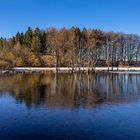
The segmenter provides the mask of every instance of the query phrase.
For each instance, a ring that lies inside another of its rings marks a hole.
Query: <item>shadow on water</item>
[[[109,104],[122,103],[130,103],[139,100],[140,90],[139,84],[140,82],[140,76],[136,75],[130,75],[108,74],[99,74],[95,75],[89,74],[91,75],[85,74],[58,74],[60,75],[50,74],[43,75],[35,74],[29,74],[25,75],[21,74],[10,76],[4,76],[0,77],[0,96],[8,95],[15,99],[17,103],[25,103],[28,108],[33,106],[38,107],[45,104],[49,108],[56,108],[56,107],[73,109],[84,108],[89,108],[104,104],[105,103]]]

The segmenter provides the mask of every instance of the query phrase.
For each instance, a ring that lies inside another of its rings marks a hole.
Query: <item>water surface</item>
[[[76,139],[91,140],[95,139],[100,140],[124,140],[140,139],[140,75],[116,74],[99,74],[95,75],[79,74],[61,74],[57,76],[53,74],[42,75],[40,74],[16,74],[18,75],[6,76],[0,76],[0,140],[10,140],[23,139],[30,140],[43,139],[70,140]]]

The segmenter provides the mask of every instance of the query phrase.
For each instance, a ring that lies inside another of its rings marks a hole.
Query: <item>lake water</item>
[[[16,74],[18,75],[6,76],[1,76],[0,79],[0,140],[20,140],[24,139],[29,140],[49,139],[64,140],[76,140],[80,139],[85,140],[121,140],[136,140],[140,139],[140,75],[110,74],[99,74],[95,75],[81,74],[61,74],[57,76],[53,74],[42,75],[38,74]]]

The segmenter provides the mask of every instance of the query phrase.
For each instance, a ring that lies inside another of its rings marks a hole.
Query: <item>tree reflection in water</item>
[[[61,74],[57,75],[53,74],[25,74],[27,75],[21,74],[10,76],[0,76],[0,96],[6,95],[11,96],[15,99],[17,103],[25,103],[27,107],[33,106],[38,107],[41,105],[45,105],[50,108],[55,108],[57,107],[74,109],[79,108],[88,108],[103,104],[104,103],[110,104],[121,103],[125,102],[126,103],[130,103],[134,101],[139,100],[140,89],[139,85],[140,81],[140,75],[133,75],[103,74],[91,75],[85,74]]]

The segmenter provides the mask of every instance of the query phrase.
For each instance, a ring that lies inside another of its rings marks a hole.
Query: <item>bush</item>
[[[54,66],[54,58],[52,56],[48,55],[43,55],[41,58],[41,59],[43,62],[43,66]]]
[[[11,63],[9,63],[4,60],[0,60],[0,69],[7,69],[11,67],[10,64]]]
[[[38,57],[34,54],[32,53],[30,53],[28,57],[28,62],[29,66],[40,66],[41,64]]]

